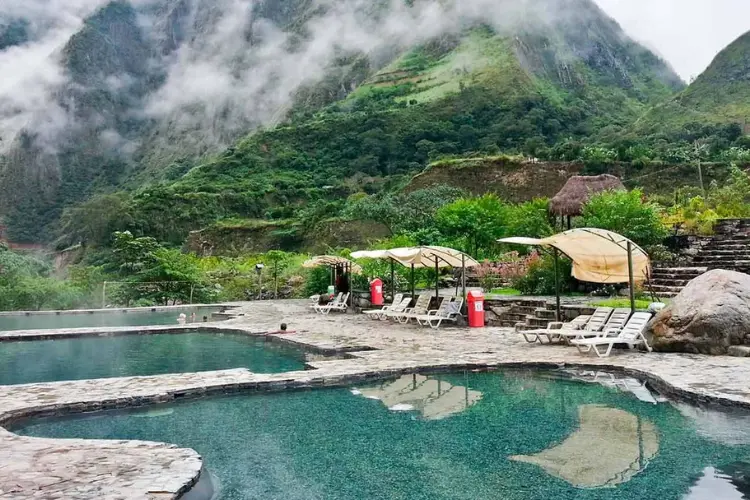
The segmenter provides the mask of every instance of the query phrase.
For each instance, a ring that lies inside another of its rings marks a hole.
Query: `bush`
[[[517,289],[525,295],[555,295],[555,273],[554,257],[547,255],[536,260],[530,265],[527,273],[514,281],[513,288]],[[571,275],[572,263],[568,259],[560,258],[559,260],[558,275],[560,287],[560,294],[565,293],[571,290],[572,279]]]
[[[584,207],[580,224],[584,227],[599,228],[609,230],[627,237],[637,244],[643,246],[658,244],[668,235],[668,230],[661,218],[660,209],[653,203],[645,201],[641,191],[636,189],[629,192],[625,191],[610,191],[597,194],[592,197]]]

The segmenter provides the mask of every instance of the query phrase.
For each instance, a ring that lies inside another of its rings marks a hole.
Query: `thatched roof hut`
[[[626,190],[625,186],[617,176],[606,174],[595,176],[574,176],[569,179],[565,185],[550,201],[550,210],[554,215],[569,216],[577,216],[581,215],[583,207],[593,194],[611,190]]]

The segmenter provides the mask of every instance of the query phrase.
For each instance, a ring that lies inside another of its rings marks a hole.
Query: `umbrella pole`
[[[415,293],[414,271],[414,264],[411,264],[411,294],[413,300]]]
[[[555,287],[556,295],[556,321],[560,322],[561,318],[561,308],[560,293],[559,274],[558,270],[559,266],[559,252],[557,248],[553,248],[554,260]]]
[[[466,255],[462,254],[462,263],[461,282],[462,290],[463,304],[462,308],[468,307],[466,305],[466,290],[465,269],[466,269],[465,264],[465,256]]]
[[[632,244],[629,240],[627,244],[628,260],[629,284],[630,299],[631,307],[631,313],[635,313],[635,302],[634,279],[633,263],[632,254]]]
[[[395,282],[394,267],[394,263],[393,259],[390,260],[391,292],[391,299],[393,302],[395,295]]]
[[[439,300],[439,276],[438,257],[435,257],[435,265],[436,279],[435,286],[436,296],[436,300]]]

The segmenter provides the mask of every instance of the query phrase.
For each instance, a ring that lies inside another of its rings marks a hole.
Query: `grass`
[[[510,288],[497,288],[492,290],[486,295],[491,296],[518,296],[522,295],[522,292],[516,289]]]
[[[591,304],[596,307],[626,308],[630,308],[630,299],[626,298],[619,298],[615,299],[610,299],[598,301]],[[635,303],[636,309],[641,310],[646,310],[653,301],[646,299],[636,299]]]

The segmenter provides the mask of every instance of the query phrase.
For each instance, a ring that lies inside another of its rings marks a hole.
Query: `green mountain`
[[[656,131],[683,126],[690,123],[713,124],[738,123],[744,126],[746,134],[750,129],[747,124],[750,120],[750,31],[739,38],[719,53],[704,73],[697,78],[683,91],[651,111],[638,123],[639,127]]]
[[[533,0],[522,2],[410,0],[395,13],[391,2],[362,3],[303,0],[268,0],[254,4],[250,20],[230,43],[220,38],[228,17],[219,15],[222,7],[205,0],[156,0],[134,4],[122,0],[109,3],[93,14],[63,48],[61,63],[71,80],[59,93],[58,104],[76,119],[60,136],[59,149],[42,148],[33,129],[21,131],[0,162],[0,216],[4,215],[12,236],[20,240],[50,240],[64,209],[94,197],[89,203],[66,213],[61,231],[63,244],[92,239],[92,217],[76,217],[88,209],[107,230],[127,228],[179,244],[192,231],[226,218],[286,220],[305,212],[311,218],[325,218],[349,195],[378,192],[402,184],[436,158],[454,155],[513,153],[544,155],[570,141],[584,141],[605,131],[612,134],[629,126],[652,106],[685,87],[666,63],[632,40],[590,0]],[[354,16],[362,30],[336,39],[325,26]],[[447,9],[436,26],[413,21],[431,8]],[[241,98],[232,100],[213,100],[220,84]],[[197,89],[205,94],[205,100],[180,102],[181,96]],[[229,76],[211,73],[218,61],[231,69]],[[160,114],[151,110],[173,100],[179,104]],[[102,198],[102,194],[123,189],[131,193]],[[300,67],[311,74],[299,78]],[[330,53],[316,49],[333,45]]]

